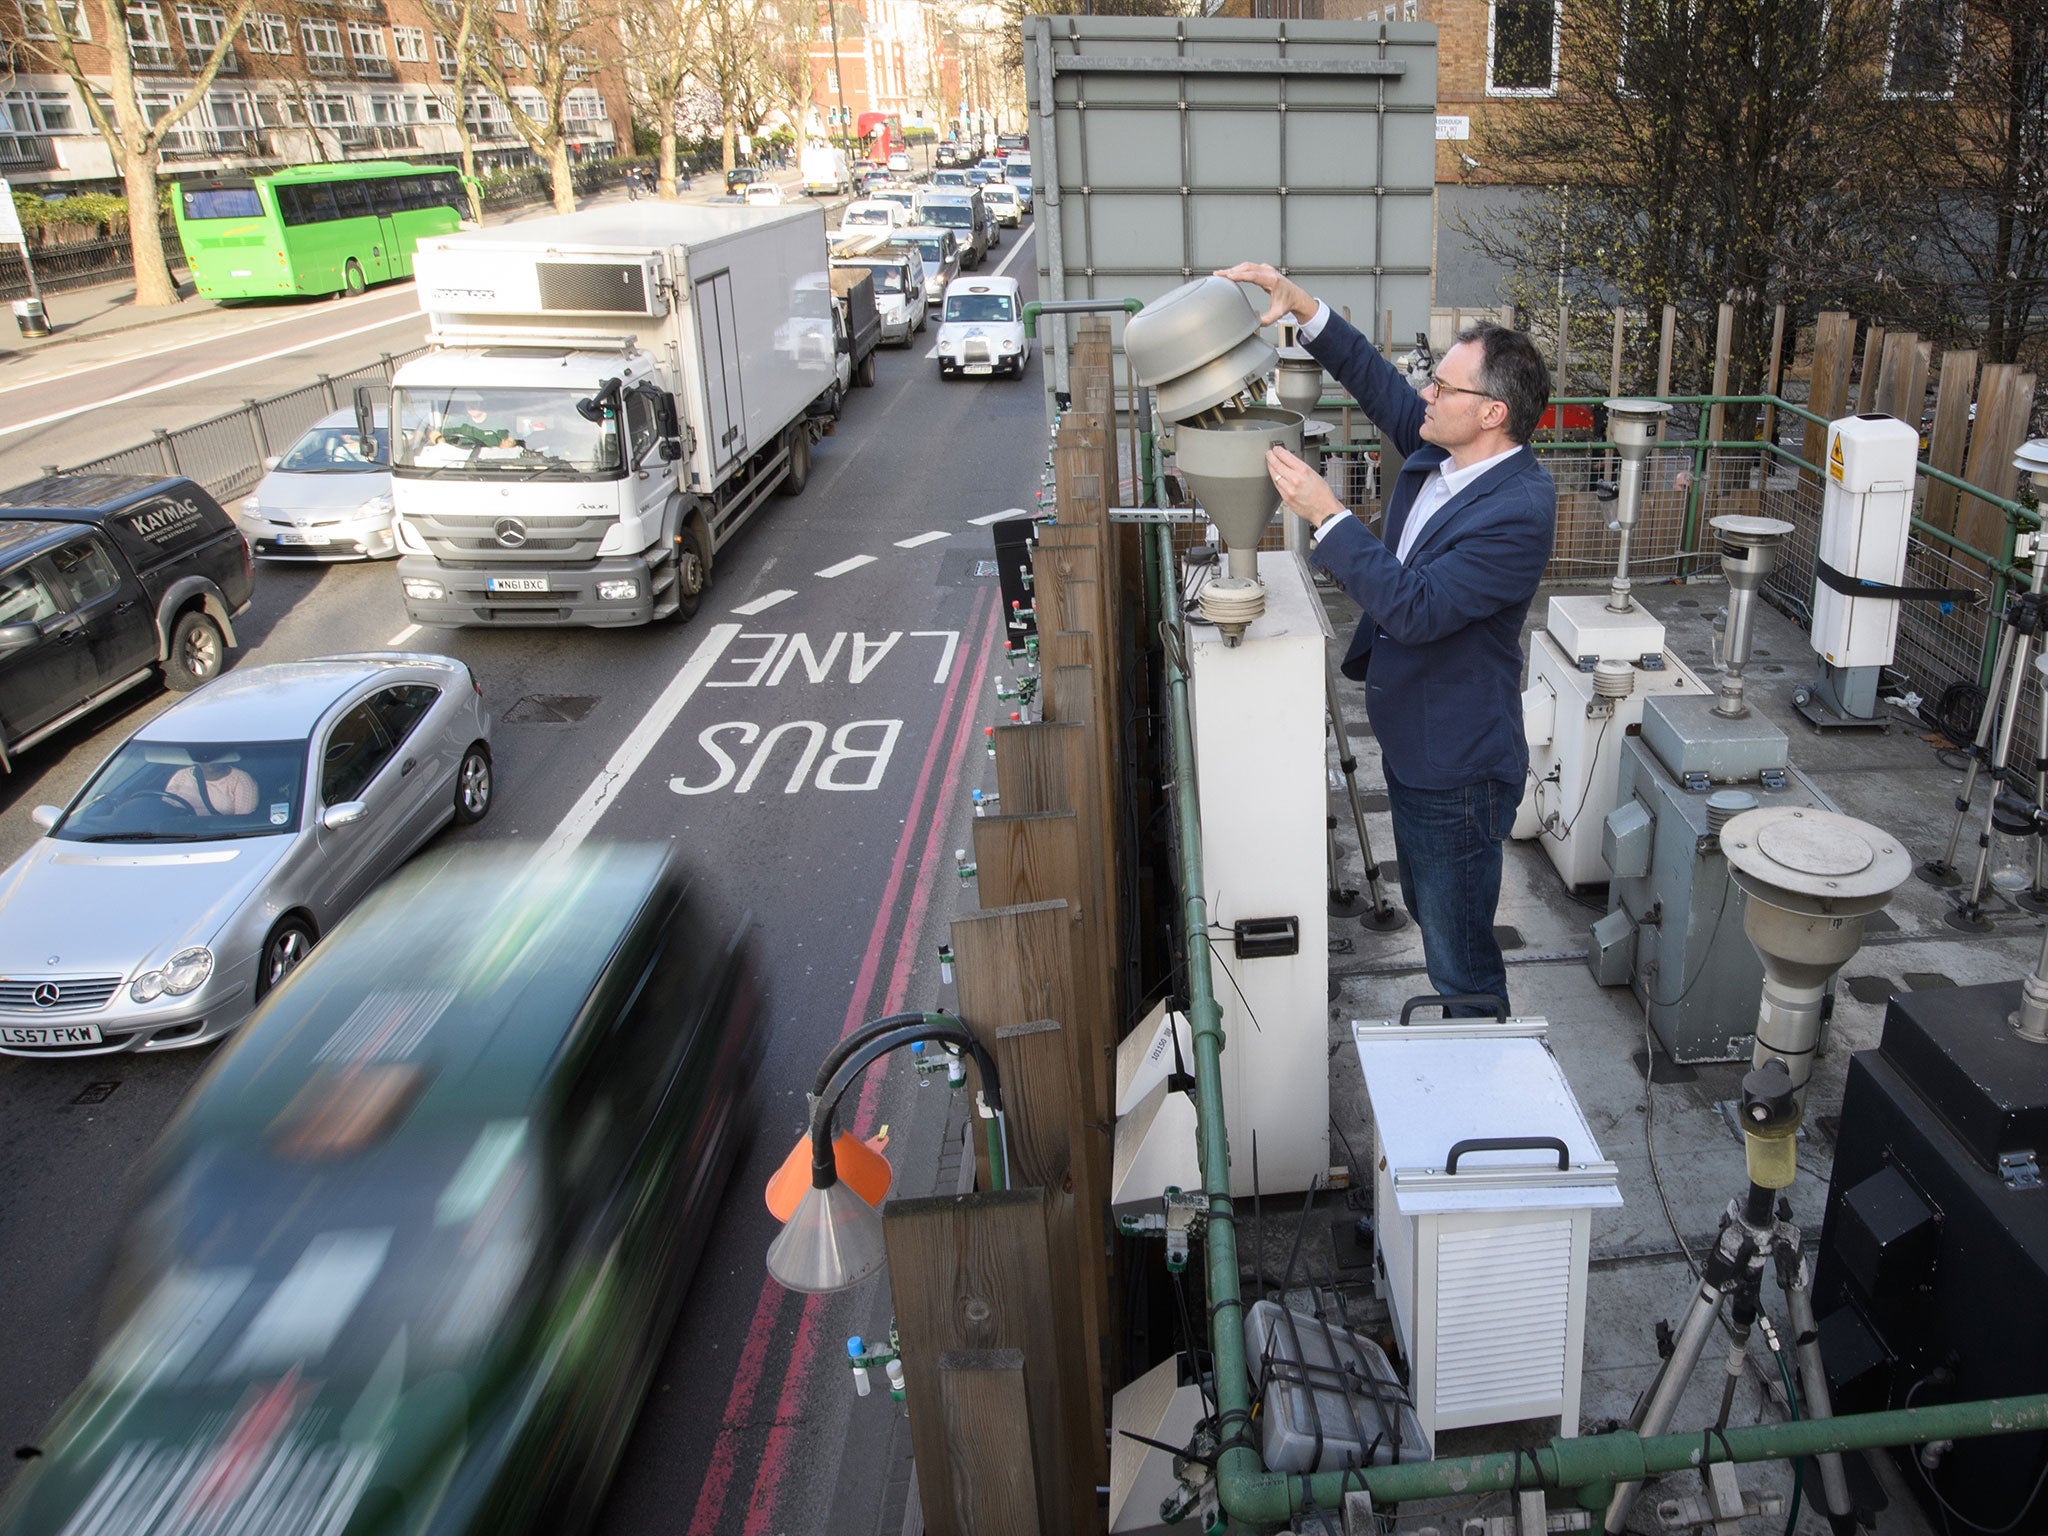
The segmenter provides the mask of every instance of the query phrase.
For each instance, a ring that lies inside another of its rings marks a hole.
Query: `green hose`
[[[1803,1478],[1803,1458],[1794,1456],[1790,1458],[1793,1472],[1793,1490],[1789,1513],[1783,1536],[1792,1536],[1800,1513]],[[1783,1349],[1774,1349],[1773,1353],[1777,1361],[1787,1396],[1790,1422],[1798,1422],[1800,1417],[1796,1385]]]

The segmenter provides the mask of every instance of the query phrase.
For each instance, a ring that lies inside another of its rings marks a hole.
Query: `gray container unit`
[[[1275,263],[1382,344],[1391,311],[1391,336],[1409,340],[1431,322],[1437,29],[1427,25],[1219,18],[1203,19],[1031,16],[1024,23],[1024,57],[1033,164],[1041,298],[1149,301],[1195,277],[1248,258]],[[1066,391],[1064,350],[1049,331],[1047,388]]]
[[[1709,796],[1732,788],[1746,791],[1757,805],[1838,809],[1787,757],[1787,737],[1753,709],[1747,719],[1728,721],[1714,714],[1712,696],[1652,698],[1645,707],[1641,734],[1624,739],[1618,762],[1617,805],[1603,828],[1602,850],[1611,871],[1609,914],[1593,925],[1588,963],[1601,985],[1629,984],[1645,1010],[1665,1053],[1678,1064],[1750,1059],[1764,970],[1743,929],[1746,897],[1732,880],[1709,816]]]
[[[1244,1323],[1246,1350],[1261,1389],[1261,1459],[1268,1470],[1292,1472],[1326,1471],[1431,1459],[1430,1442],[1407,1391],[1383,1351],[1373,1342],[1308,1312],[1284,1310],[1277,1303],[1261,1300],[1250,1305]]]

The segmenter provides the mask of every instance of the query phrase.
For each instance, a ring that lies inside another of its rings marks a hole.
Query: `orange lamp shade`
[[[880,1149],[887,1141],[886,1130],[867,1142],[848,1132],[841,1133],[832,1145],[838,1180],[870,1204],[879,1208],[893,1180],[893,1171]],[[812,1145],[810,1136],[803,1134],[766,1186],[766,1205],[779,1223],[788,1221],[812,1185]]]

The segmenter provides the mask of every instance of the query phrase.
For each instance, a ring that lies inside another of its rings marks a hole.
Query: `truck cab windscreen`
[[[464,478],[616,478],[621,468],[617,420],[587,421],[576,407],[585,394],[576,388],[530,389],[419,386],[394,390],[394,410],[400,427],[392,447],[396,472]]]

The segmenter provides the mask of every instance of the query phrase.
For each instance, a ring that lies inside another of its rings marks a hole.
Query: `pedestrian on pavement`
[[[1556,487],[1528,445],[1549,398],[1550,372],[1525,334],[1493,324],[1474,325],[1442,356],[1420,392],[1351,325],[1268,264],[1244,262],[1217,275],[1263,288],[1271,300],[1263,325],[1291,315],[1302,343],[1359,403],[1404,464],[1389,495],[1380,536],[1342,505],[1319,473],[1285,448],[1270,449],[1266,466],[1285,507],[1315,529],[1311,560],[1334,576],[1363,610],[1341,670],[1367,686],[1367,710],[1382,753],[1404,903],[1420,929],[1429,979],[1439,995],[1509,1000],[1505,970],[1494,927],[1502,874],[1502,841],[1510,832],[1529,766],[1520,699],[1522,626],[1549,558],[1555,533]]]

